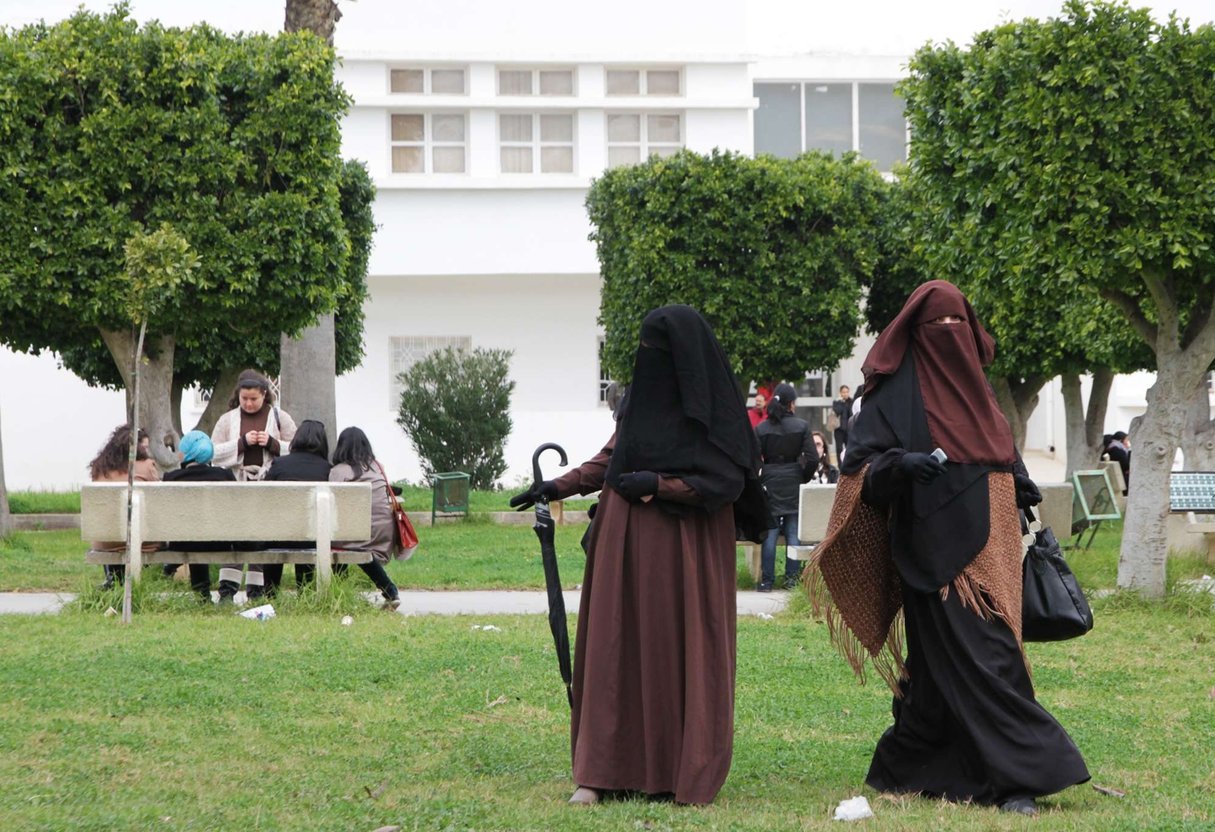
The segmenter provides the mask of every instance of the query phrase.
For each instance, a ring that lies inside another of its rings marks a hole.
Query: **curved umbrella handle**
[[[557,451],[560,456],[560,466],[565,467],[568,463],[568,458],[565,450],[559,445],[555,443],[544,443],[537,448],[534,452],[532,462],[534,481],[534,486],[538,488],[544,480],[540,466],[540,457],[544,451],[552,449]]]

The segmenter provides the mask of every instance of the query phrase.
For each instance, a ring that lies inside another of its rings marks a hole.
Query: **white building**
[[[598,265],[583,204],[590,182],[607,167],[686,149],[795,154],[805,149],[858,150],[885,171],[905,154],[906,127],[893,86],[904,75],[906,56],[816,54],[796,57],[754,57],[745,53],[754,21],[734,3],[712,0],[690,15],[680,5],[621,0],[619,11],[576,40],[555,36],[570,13],[565,5],[543,0],[540,18],[485,0],[465,0],[457,27],[442,4],[420,6],[409,20],[364,18],[365,4],[348,5],[338,31],[361,31],[361,49],[344,49],[340,79],[356,101],[343,126],[343,154],[366,162],[378,189],[374,215],[379,226],[370,266],[364,364],[337,382],[337,422],[364,427],[392,476],[418,480],[422,469],[396,419],[398,396],[396,374],[430,350],[447,345],[513,349],[514,429],[507,446],[508,481],[527,476],[532,449],[545,440],[563,443],[575,463],[594,454],[611,432],[612,421],[601,395]],[[123,414],[122,394],[89,389],[46,357],[36,358],[0,350],[0,415],[7,483],[11,489],[72,487],[87,478],[85,465]],[[1063,413],[1056,382],[1031,420],[1030,448],[1063,447]],[[1116,385],[1108,424],[1123,428],[1144,405],[1141,383],[1128,395]],[[870,339],[860,339],[856,355],[838,368],[834,381],[855,386]],[[189,429],[201,412],[200,402],[186,396],[182,423]]]

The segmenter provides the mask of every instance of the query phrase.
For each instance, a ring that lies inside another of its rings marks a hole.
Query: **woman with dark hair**
[[[395,523],[392,503],[387,492],[390,487],[383,468],[376,459],[368,438],[360,428],[348,427],[340,434],[333,455],[333,467],[329,474],[329,482],[368,482],[372,490],[371,539],[360,542],[343,542],[334,544],[342,549],[371,552],[374,560],[359,565],[380,591],[384,599],[384,609],[395,610],[400,604],[398,588],[388,575],[385,566],[393,552]]]
[[[820,484],[836,484],[840,475],[838,468],[830,464],[829,456],[827,450],[827,441],[823,433],[813,430],[811,434],[818,457],[818,463],[811,471],[806,482]]]
[[[329,444],[324,424],[318,420],[306,419],[300,423],[290,443],[290,453],[274,458],[263,479],[269,481],[328,482],[331,466],[329,459]],[[283,564],[264,564],[259,567],[264,576],[266,594],[275,595],[280,587],[283,573]],[[298,562],[295,566],[295,580],[298,590],[314,578],[315,566]],[[250,597],[259,597],[255,587],[249,590]],[[283,545],[299,545],[297,541],[283,543]],[[251,565],[250,576],[254,572]]]
[[[254,370],[243,370],[240,375],[229,402],[230,409],[218,419],[211,435],[214,448],[214,466],[232,469],[239,481],[256,481],[264,478],[270,465],[293,440],[296,430],[295,422],[288,414],[274,405],[274,397],[268,378]]]
[[[1012,433],[982,369],[994,359],[994,342],[959,289],[939,279],[917,287],[897,317],[882,332],[864,363],[864,404],[850,433],[826,540],[816,549],[809,584],[812,602],[831,617],[833,638],[859,675],[866,657],[894,691],[894,722],[877,743],[866,782],[877,790],[999,806],[1002,811],[1036,815],[1036,799],[1090,779],[1079,750],[1058,722],[1036,701],[1021,642],[1022,544],[1018,510],[1042,501],[1014,447]],[[901,654],[900,612],[905,631],[906,657]]]
[[[92,482],[125,482],[128,478],[128,466],[130,450],[131,425],[125,424],[117,426],[88,466]],[[134,481],[152,482],[161,480],[161,475],[149,451],[150,438],[141,428],[138,433],[134,471]],[[104,579],[102,589],[110,589],[116,580],[121,583],[125,575],[125,567],[121,565],[103,565]],[[126,549],[126,544],[120,541],[97,541],[90,544],[94,550],[121,551]],[[143,551],[153,551],[159,548],[160,543],[144,543]]]
[[[643,320],[630,388],[622,403],[615,435],[598,455],[578,468],[511,498],[512,507],[527,508],[540,496],[555,499],[603,490],[589,535],[575,645],[572,714],[573,803],[595,803],[606,790],[673,796],[676,803],[712,803],[728,773],[732,756],[736,617],[736,503],[749,479],[753,487],[759,463],[757,442],[729,363],[707,322],[692,307],[677,305],[655,309]]]
[[[804,473],[818,466],[818,457],[806,421],[794,415],[797,392],[791,384],[781,383],[776,386],[765,418],[755,429],[760,446],[762,465],[760,480],[766,490],[772,516],[770,529],[761,547],[761,579],[756,591],[769,592],[774,588],[777,538],[783,533],[786,543],[784,585],[787,589],[795,586],[800,577],[801,561],[787,556],[788,547],[799,547],[798,528],[799,496]]]

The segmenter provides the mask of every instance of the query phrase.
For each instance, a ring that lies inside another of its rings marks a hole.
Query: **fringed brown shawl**
[[[832,641],[864,684],[866,658],[896,696],[900,695],[898,681],[908,675],[903,660],[903,635],[900,580],[890,553],[890,540],[886,513],[863,502],[861,495],[866,470],[839,478],[825,539],[815,550],[804,582],[815,614],[826,619]],[[1012,474],[995,472],[989,474],[990,506],[990,534],[986,545],[953,581],[939,589],[943,599],[956,590],[962,603],[984,619],[998,618],[1007,624],[1021,644],[1022,547]]]

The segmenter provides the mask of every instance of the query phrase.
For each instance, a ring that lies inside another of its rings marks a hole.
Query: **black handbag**
[[[1023,563],[1022,638],[1028,642],[1060,641],[1077,637],[1090,631],[1094,624],[1091,609],[1074,575],[1066,563],[1055,535],[1049,527],[1043,527],[1034,534],[1034,541],[1029,544]]]

